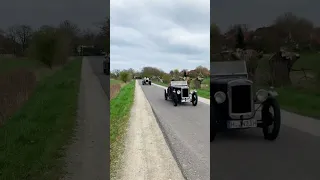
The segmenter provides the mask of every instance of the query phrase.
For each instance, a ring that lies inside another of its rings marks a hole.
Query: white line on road
[[[198,97],[198,99],[199,101],[208,105],[210,105],[210,99],[202,98],[203,97]],[[153,85],[164,89],[168,88],[154,83],[151,84]]]

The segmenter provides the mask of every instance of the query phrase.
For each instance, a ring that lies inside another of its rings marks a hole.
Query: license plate
[[[233,121],[228,121],[228,128],[231,129],[238,128],[242,128],[257,127],[257,121],[255,120],[235,120]]]

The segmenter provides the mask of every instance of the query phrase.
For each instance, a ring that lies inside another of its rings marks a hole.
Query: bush
[[[52,28],[46,28],[40,30],[34,34],[29,51],[29,56],[41,62],[50,68],[54,65],[59,64],[65,64],[67,61],[69,54],[70,38],[69,38],[62,32],[58,29]]]
[[[165,74],[164,76],[163,74],[163,82],[166,83],[170,83],[171,79],[171,76],[169,74]]]
[[[130,74],[128,72],[124,71],[123,71],[121,72],[120,73],[120,80],[126,83],[126,82],[130,81]]]

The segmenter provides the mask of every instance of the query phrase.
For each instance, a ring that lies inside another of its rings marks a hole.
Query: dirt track
[[[117,179],[124,180],[134,179],[135,180],[184,180],[184,178],[166,143],[165,139],[159,127],[152,111],[151,107],[144,94],[137,80],[136,85],[134,103],[131,112],[131,116],[129,122],[129,128],[127,134],[125,153],[123,159],[123,165],[122,170]]]

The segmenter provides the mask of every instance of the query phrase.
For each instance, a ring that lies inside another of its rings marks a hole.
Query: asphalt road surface
[[[104,56],[89,56],[91,57],[86,57],[88,58],[91,65],[92,69],[94,73],[98,78],[103,89],[109,98],[110,100],[110,88],[109,90],[110,84],[110,76],[103,73],[103,64]]]
[[[217,135],[215,141],[211,143],[210,147],[211,153],[211,179],[226,180],[314,180],[320,180],[320,174],[319,166],[320,160],[320,140],[319,135],[320,130],[319,121],[282,111],[283,123],[280,134],[277,140],[272,142],[264,140],[262,132],[260,128],[241,131],[237,132],[227,133]]]
[[[172,102],[164,100],[164,89],[156,86],[142,85],[141,86],[154,112],[173,154],[185,177],[189,180],[208,180],[210,177],[210,144],[209,140],[210,130],[209,124],[210,114],[209,115],[210,106],[198,101],[198,105],[194,107],[191,103],[188,103],[174,107]],[[141,81],[139,81],[140,85]]]

